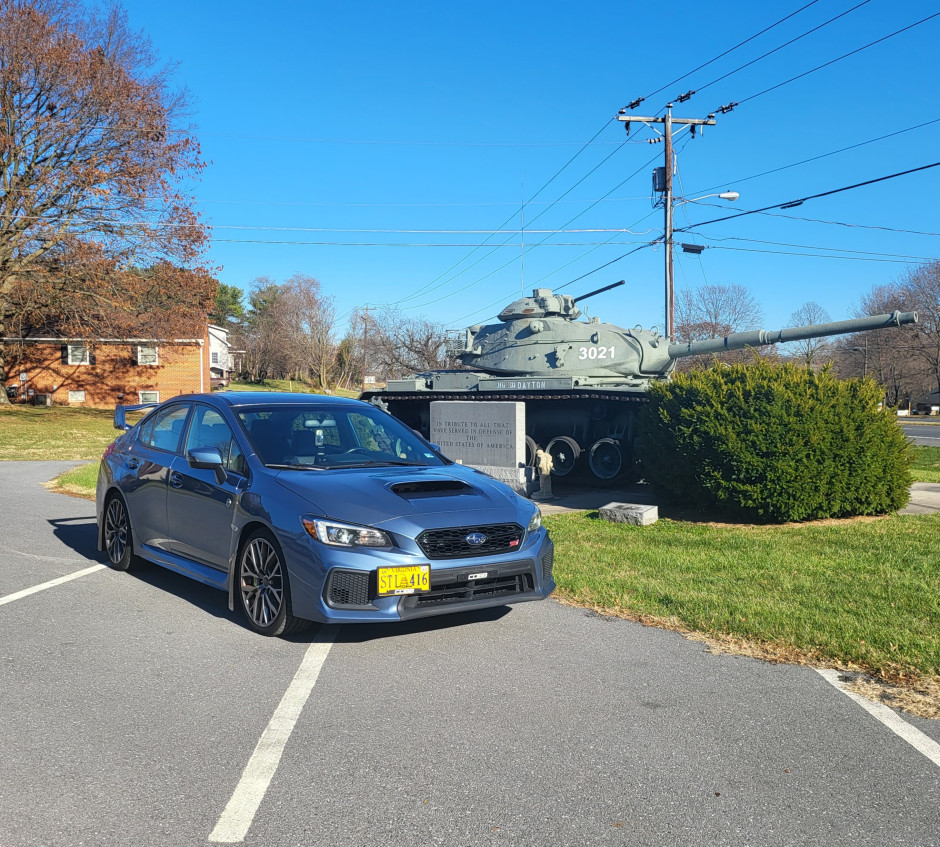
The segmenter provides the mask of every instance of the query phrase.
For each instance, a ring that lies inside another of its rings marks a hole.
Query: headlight
[[[313,538],[323,543],[334,546],[351,547],[361,546],[370,547],[388,547],[393,546],[391,540],[387,534],[380,530],[337,522],[324,519],[303,517],[301,522],[308,534]]]
[[[539,529],[541,525],[542,516],[539,508],[537,506],[527,526],[527,533],[533,532]]]

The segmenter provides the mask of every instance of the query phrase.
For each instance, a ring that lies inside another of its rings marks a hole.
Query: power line
[[[496,268],[473,282],[444,296],[428,302],[406,308],[424,308],[462,292],[492,276],[515,262],[515,258]],[[620,188],[651,164],[659,155],[640,166],[640,167],[608,192],[612,193]],[[566,222],[563,226],[567,226],[589,211],[596,204],[592,204]],[[525,252],[528,253],[544,244],[551,237],[550,235],[528,248]]]
[[[420,287],[410,295],[400,299],[389,305],[399,304],[411,300],[435,290],[473,267],[485,258],[485,256],[454,276],[438,285],[439,281],[457,268],[490,240],[494,236],[490,236],[483,245],[473,248],[469,253],[428,283]],[[580,149],[539,188],[530,200],[534,200],[584,152],[607,128],[614,119],[612,116],[604,124]],[[501,230],[515,218],[515,212],[500,225],[499,230]],[[550,204],[543,212],[548,210],[555,204]],[[622,147],[617,147],[615,152]]]
[[[839,256],[822,253],[810,253],[793,251],[765,250],[753,248],[732,247],[722,246],[716,246],[710,249],[778,255],[787,255],[818,258],[834,259],[848,261],[858,261],[901,264],[913,264],[912,260],[878,258],[859,256]]]
[[[212,243],[258,244],[308,246],[363,247],[379,247],[396,248],[400,247],[417,248],[439,248],[476,247],[485,245],[478,243],[464,242],[360,242],[259,239],[211,238]],[[517,261],[518,257],[514,257],[512,260],[462,288],[429,302],[407,307],[408,309],[421,308],[446,299],[469,288]],[[610,240],[601,242],[555,242],[543,245],[539,244],[532,246],[564,247],[605,246]],[[526,247],[526,254],[530,250],[524,242],[510,241],[498,245],[494,249],[505,248],[518,249],[521,245]],[[382,304],[388,306],[395,306],[399,301]],[[616,234],[623,234],[620,230]]]
[[[855,224],[846,222],[802,217],[769,212],[762,212],[761,214],[766,216],[806,222],[817,223],[842,227],[891,232],[895,233],[935,237],[940,237],[940,232],[921,231],[877,225]]]
[[[898,254],[823,246],[771,241],[734,236],[720,237],[701,236],[704,240],[713,241],[736,241],[774,246],[793,247],[802,249],[821,250],[836,253],[854,254],[858,256],[867,256],[898,259],[904,259],[922,262],[934,261],[936,257],[917,256],[905,254]],[[709,249],[718,249],[719,245],[707,245]]]
[[[708,192],[725,185],[738,184],[786,170],[795,167],[855,149],[902,134],[929,126],[940,122],[940,117],[923,123],[887,134],[806,159],[746,177],[726,180],[710,187],[701,189],[692,193]]]
[[[678,232],[685,232],[697,227],[759,213],[774,209],[785,209],[798,206],[810,200],[817,199],[885,181],[940,166],[940,161],[911,169],[896,173],[808,196],[787,202],[769,205],[760,209],[745,211],[715,219],[697,223],[692,226],[674,230]]]
[[[696,94],[723,80],[785,48],[847,15],[870,2],[872,0],[863,0],[855,6],[797,36],[781,45],[765,53],[701,86],[696,89]]]
[[[755,94],[749,96],[734,104],[735,106],[740,105],[777,89],[860,52],[885,41],[937,17],[940,16],[940,11],[909,25],[829,61],[807,71],[792,77]]]
[[[581,229],[503,230],[463,229],[396,229],[374,228],[308,227],[296,227],[242,224],[238,225],[212,224],[210,228],[214,230],[242,230],[256,232],[272,231],[280,232],[328,233],[376,234],[469,235],[505,234],[510,235],[518,235],[523,232],[534,234],[582,234],[615,232],[620,233],[631,233],[627,228],[587,228]],[[194,228],[193,224],[169,222],[119,221],[108,219],[75,219],[72,224],[79,226],[89,226],[102,225],[118,227],[145,227],[153,229],[181,229]],[[0,219],[17,220],[43,220],[42,216],[21,216],[0,214]]]
[[[199,201],[200,205],[212,204],[227,205],[291,206],[325,208],[481,208],[503,206],[511,206],[517,209],[520,205],[519,200],[505,200],[486,202],[415,203],[359,203],[337,202],[286,201],[204,199]],[[541,206],[559,203],[573,203],[596,202],[572,199],[570,200],[542,201],[526,201],[526,206],[533,205]],[[632,197],[608,198],[602,202],[617,202],[643,200],[649,199],[649,195]]]
[[[592,252],[602,246],[606,246],[611,243],[616,239],[617,235],[614,235],[604,243],[592,246],[592,248],[554,271],[540,278],[537,282],[541,282],[574,262],[579,260]],[[560,286],[553,290],[559,290],[601,270],[635,252],[637,250],[632,250],[609,262],[608,262],[583,275]],[[641,166],[620,183],[613,188],[608,194],[612,193],[617,190],[630,180],[640,173],[658,158],[657,154]],[[467,315],[458,318],[451,322],[451,325],[474,315],[479,314],[485,310],[497,304],[505,302],[506,296],[501,297],[501,298],[475,310]],[[688,134],[682,142],[677,152],[681,152],[690,141],[692,136]],[[633,223],[630,228],[636,226],[650,216],[655,213],[655,209]],[[592,206],[584,210],[577,216],[568,221],[566,225],[584,214],[594,205],[601,201],[596,201]],[[663,239],[657,239],[656,241],[643,243],[638,249],[657,243]],[[496,269],[497,271],[509,265],[508,264]],[[492,273],[487,275],[491,277]]]
[[[694,69],[675,79],[647,95],[634,101],[626,108],[636,108],[643,101],[660,93],[669,87],[679,82],[727,55],[776,27],[818,2],[818,0],[813,0],[795,11],[728,49]]]
[[[584,252],[549,273],[544,275],[533,283],[536,288],[540,283],[600,248],[614,243],[619,234],[615,234],[604,242],[592,246],[590,250]],[[462,316],[451,321],[449,325],[453,325],[476,315],[480,314],[494,306],[505,303],[508,295],[502,295],[501,297]],[[643,217],[634,222],[631,226],[636,226],[644,220],[657,212],[654,208]],[[578,280],[573,280],[553,290],[559,290]]]

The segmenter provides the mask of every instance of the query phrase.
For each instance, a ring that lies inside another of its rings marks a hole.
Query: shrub
[[[872,380],[838,380],[827,368],[818,373],[790,364],[778,365],[757,358],[752,362],[689,372],[650,386],[650,403],[640,416],[639,456],[645,478],[673,500],[732,513],[744,518],[776,522],[888,513],[907,503],[913,454],[890,412],[879,409],[883,390]]]

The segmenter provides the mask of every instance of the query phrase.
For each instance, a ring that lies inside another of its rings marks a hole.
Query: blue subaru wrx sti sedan
[[[114,569],[127,570],[144,559],[228,592],[230,608],[241,607],[252,629],[268,636],[300,630],[309,621],[348,623],[395,621],[544,598],[552,592],[553,547],[536,506],[503,484],[473,469],[452,463],[412,430],[381,410],[359,401],[313,395],[235,392],[177,397],[154,407],[134,426],[125,424],[125,411],[142,407],[116,407],[115,426],[125,431],[105,450],[97,482],[98,543]]]

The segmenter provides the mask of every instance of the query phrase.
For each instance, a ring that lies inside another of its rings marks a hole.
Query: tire
[[[560,436],[551,440],[545,449],[551,456],[553,461],[552,474],[559,477],[568,476],[578,463],[581,453],[580,447],[574,439],[566,436]]]
[[[114,570],[123,571],[133,570],[140,565],[141,561],[133,552],[133,538],[129,516],[125,501],[120,494],[112,494],[108,499],[105,506],[103,534],[105,551],[107,556],[109,566]]]
[[[531,436],[525,435],[525,464],[529,467],[535,467],[537,463],[536,455],[538,450],[541,449],[535,440]]]
[[[610,438],[601,438],[594,443],[590,449],[588,460],[591,471],[598,480],[607,481],[615,479],[620,473],[623,467],[622,453],[619,442]]]
[[[308,621],[292,616],[288,575],[281,549],[271,533],[262,528],[250,534],[239,553],[235,577],[238,603],[251,629],[265,636],[278,636],[298,631],[309,625]]]

